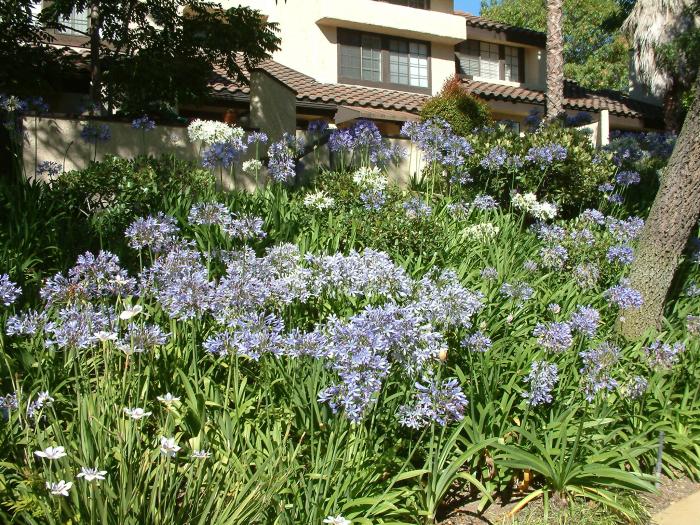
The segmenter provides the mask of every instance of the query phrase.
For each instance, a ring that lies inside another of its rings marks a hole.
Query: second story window
[[[513,82],[524,82],[524,49],[516,47],[480,41],[469,40],[458,45],[456,49],[459,71],[462,74],[475,77]]]
[[[341,82],[361,84],[398,89],[428,91],[430,87],[430,48],[428,42],[414,41],[396,37],[338,29],[339,55],[338,77]]]
[[[88,31],[89,19],[87,11],[74,9],[69,16],[60,18],[60,21],[65,27],[62,32],[69,35],[85,35]]]

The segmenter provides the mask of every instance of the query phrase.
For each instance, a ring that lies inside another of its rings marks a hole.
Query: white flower
[[[124,412],[130,417],[135,420],[139,420],[146,417],[151,415],[153,412],[147,412],[142,408],[134,407],[136,408],[124,408]]]
[[[174,457],[181,448],[176,443],[174,438],[167,438],[161,435],[160,453],[166,455],[170,457]]]
[[[499,227],[489,222],[484,223],[475,224],[464,229],[463,233],[466,237],[475,239],[476,240],[482,242],[490,240],[497,236],[500,231]]]
[[[333,198],[328,196],[324,191],[320,190],[315,192],[307,194],[304,199],[304,206],[315,208],[321,210],[327,209],[333,207],[335,202]]]
[[[206,144],[211,144],[216,143],[227,142],[234,138],[242,138],[244,135],[244,131],[241,127],[230,126],[224,122],[195,119],[187,128],[189,139],[194,142],[200,140]]]
[[[66,497],[69,495],[68,492],[71,488],[73,484],[72,482],[67,482],[63,480],[58,481],[60,482],[54,483],[46,482],[46,487],[52,495],[58,495]]]
[[[100,471],[96,468],[82,467],[81,472],[77,474],[77,478],[83,478],[89,482],[95,481],[104,480],[105,478],[106,471]]]
[[[116,348],[122,352],[127,355],[132,355],[138,353],[142,353],[146,350],[140,347],[133,347],[129,344],[121,342],[117,342]]]
[[[139,314],[143,312],[143,307],[139,305],[135,305],[131,308],[128,308],[121,312],[119,316],[120,320],[129,320]]]
[[[180,397],[173,396],[173,395],[169,392],[162,396],[157,396],[158,401],[159,401],[164,404],[169,406],[180,401]]]
[[[255,159],[246,161],[242,163],[242,171],[247,174],[254,174],[258,173],[263,166],[262,162]]]
[[[210,457],[211,453],[206,450],[202,449],[202,450],[195,449],[191,455],[191,458],[196,459],[206,459]]]
[[[362,167],[353,174],[353,182],[364,189],[367,189],[375,191],[380,191],[386,188],[388,181],[386,177],[382,175],[381,170],[377,167],[370,168],[368,167]]]
[[[522,195],[517,192],[513,192],[511,195],[511,202],[515,208],[529,213],[534,217],[538,219],[552,219],[556,217],[558,213],[557,204],[545,202],[538,202],[535,193],[527,193]]]
[[[107,341],[115,341],[117,338],[117,334],[113,332],[101,331],[99,331],[93,335],[93,340],[98,340],[103,343]]]
[[[323,520],[324,525],[325,524],[334,525],[350,525],[353,523],[349,520],[348,520],[340,515],[336,516],[330,516]]]
[[[530,213],[536,218],[539,219],[553,219],[557,216],[558,212],[557,206],[555,204],[546,202],[541,202],[534,206]]]
[[[60,446],[55,447],[49,447],[42,451],[35,451],[34,454],[38,457],[44,458],[52,460],[61,458],[67,456],[64,447]]]

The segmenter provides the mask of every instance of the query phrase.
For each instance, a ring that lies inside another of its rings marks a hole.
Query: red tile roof
[[[622,93],[611,91],[599,91],[589,90],[571,81],[565,81],[565,108],[573,110],[588,111],[599,111],[605,109],[609,110],[611,114],[630,118],[657,117],[659,113],[659,108],[650,104],[632,99]],[[467,91],[474,95],[487,100],[499,100],[544,105],[545,101],[545,96],[543,91],[488,82],[464,79],[463,83]]]

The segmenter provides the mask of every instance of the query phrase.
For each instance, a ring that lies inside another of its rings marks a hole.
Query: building
[[[546,68],[545,34],[494,22],[454,10],[453,0],[309,0],[224,0],[223,7],[242,5],[258,9],[271,21],[279,24],[281,49],[249,74],[249,84],[245,86],[217,70],[212,79],[210,100],[196,107],[180,107],[181,114],[236,121],[249,127],[264,129],[274,136],[305,126],[307,121],[322,118],[342,126],[358,118],[373,119],[388,136],[396,135],[403,121],[416,119],[424,102],[440,90],[444,82],[454,74],[458,74],[466,91],[488,102],[496,120],[509,120],[518,128],[532,111],[543,111]],[[568,81],[565,90],[565,109],[570,113],[587,112],[598,143],[604,143],[611,129],[636,130],[654,127],[659,108],[619,92],[588,90]],[[75,13],[66,22],[75,26],[77,35],[87,27],[87,14]],[[61,35],[58,44],[67,43],[74,52],[86,54],[78,43],[79,36]]]

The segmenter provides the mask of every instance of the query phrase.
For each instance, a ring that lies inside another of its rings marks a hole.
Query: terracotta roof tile
[[[607,109],[613,114],[630,118],[657,117],[659,113],[659,107],[632,99],[622,93],[611,91],[595,91],[584,88],[572,81],[565,81],[565,107],[572,110],[597,111]],[[467,91],[472,94],[488,100],[503,100],[515,102],[524,102],[541,105],[545,103],[544,92],[527,88],[510,86],[487,82],[464,79],[463,83]]]

